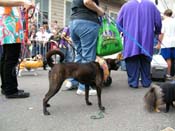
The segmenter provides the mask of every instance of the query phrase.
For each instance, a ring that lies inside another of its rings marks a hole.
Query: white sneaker
[[[89,91],[89,95],[93,96],[91,95],[97,95],[97,91],[93,89],[90,89]],[[85,91],[78,89],[76,93],[78,95],[85,95]]]
[[[28,70],[31,72],[32,72],[36,71],[33,69]]]
[[[90,89],[89,91],[89,95],[93,96],[91,95],[97,95],[97,91],[93,89]]]
[[[173,78],[171,75],[167,74],[166,77],[167,80],[172,80]]]
[[[65,83],[64,86],[64,90],[71,90],[72,88],[72,82],[71,82],[68,80],[67,80],[63,83]]]

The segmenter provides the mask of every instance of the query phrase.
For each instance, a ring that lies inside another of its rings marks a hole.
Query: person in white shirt
[[[164,16],[164,20],[162,22],[162,28],[160,38],[160,40],[158,44],[158,48],[162,47],[161,48],[161,54],[164,58],[166,61],[168,65],[167,75],[167,79],[171,79],[172,78],[171,73],[172,60],[175,59],[175,19],[171,17],[173,13],[171,9],[167,9],[166,11],[165,9]],[[161,41],[163,42],[160,42]]]
[[[41,26],[40,29],[36,34],[36,40],[38,44],[39,48],[39,54],[41,54],[43,58],[44,64],[46,60],[47,47],[47,43],[49,39],[50,35],[50,34],[46,32],[43,26]],[[46,70],[45,63],[43,69]]]

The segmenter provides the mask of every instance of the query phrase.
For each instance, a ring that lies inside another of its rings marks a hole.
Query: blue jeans
[[[78,19],[70,22],[70,35],[75,46],[76,52],[75,62],[81,63],[85,63],[93,61],[95,61],[96,57],[96,51],[97,41],[99,26],[99,24],[91,21],[86,20],[82,20]],[[82,90],[86,89],[85,88],[84,84],[79,83],[79,84],[78,88]],[[72,80],[72,83],[75,83],[75,80]]]
[[[39,45],[34,41],[32,41],[32,46],[33,44],[32,51],[32,57],[37,56],[35,55],[39,54]]]
[[[71,48],[69,44],[67,48],[60,48],[60,49],[63,53],[65,57],[64,63],[65,62],[73,62],[73,54],[74,56],[73,51],[72,46]]]

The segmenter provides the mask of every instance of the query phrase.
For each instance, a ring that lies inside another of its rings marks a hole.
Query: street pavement
[[[99,119],[92,119],[91,117],[95,115],[98,117],[99,111],[97,104],[97,96],[90,96],[90,101],[94,104],[91,106],[87,106],[85,103],[84,96],[80,96],[76,95],[76,90],[66,91],[62,90],[53,97],[50,101],[51,107],[47,109],[50,111],[51,115],[49,116],[44,116],[42,110],[42,100],[44,96],[48,89],[48,70],[46,71],[39,69],[37,71],[39,76],[35,76],[29,72],[24,72],[22,77],[18,77],[19,84],[19,88],[31,92],[31,97],[24,99],[7,99],[2,95],[0,95],[0,131],[159,131],[167,127],[171,127],[175,129],[175,109],[171,108],[167,114],[163,112],[165,106],[161,107],[162,112],[158,113],[151,113],[145,110],[143,100],[143,96],[149,90],[146,88],[140,87],[136,89],[129,88],[127,84],[127,79],[126,72],[120,70],[116,71],[112,71],[111,77],[112,75],[113,82],[110,87],[104,87],[102,91],[102,104],[105,106],[106,110],[102,117]]]

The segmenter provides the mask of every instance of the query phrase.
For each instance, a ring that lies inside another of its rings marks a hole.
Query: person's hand
[[[68,43],[72,43],[72,42],[71,38],[67,36],[68,37],[63,37]]]
[[[62,38],[66,37],[66,33],[64,31],[61,35],[61,39]]]
[[[27,9],[33,6],[35,6],[35,4],[34,3],[29,1],[25,1],[24,4],[24,8]]]
[[[156,49],[160,49],[161,47],[161,43],[158,42],[157,46],[156,44]]]
[[[95,12],[97,12],[98,16],[103,16],[105,13],[105,11],[92,0],[83,0],[84,5],[89,9]]]
[[[98,13],[98,16],[104,16],[105,15],[105,11],[100,7],[98,9],[97,15]]]

